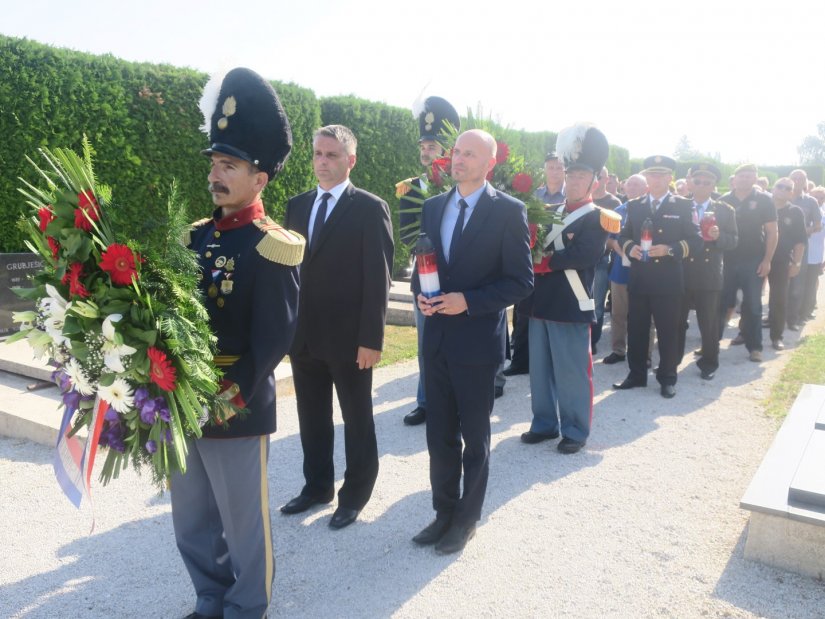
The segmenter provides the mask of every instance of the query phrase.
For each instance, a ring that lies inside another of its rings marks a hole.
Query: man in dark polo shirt
[[[772,194],[777,216],[778,238],[776,250],[773,256],[769,276],[769,316],[768,320],[772,345],[775,350],[784,350],[783,336],[789,303],[789,286],[799,275],[807,240],[806,219],[802,209],[791,202],[794,183],[790,178],[779,178],[774,185]]]
[[[728,309],[735,307],[737,290],[743,289],[741,332],[732,343],[744,343],[749,353],[749,359],[754,362],[762,362],[762,339],[761,322],[762,308],[761,291],[763,281],[770,271],[771,261],[777,245],[776,211],[770,196],[754,187],[758,174],[756,166],[752,164],[743,164],[735,170],[732,182],[733,190],[719,198],[735,209],[739,240],[736,249],[725,253],[725,278],[721,308],[720,339],[725,325]]]
[[[790,330],[797,331],[802,320],[801,311],[802,300],[805,292],[805,283],[807,276],[808,237],[813,233],[821,229],[821,216],[817,200],[808,193],[808,180],[807,173],[802,168],[791,171],[789,177],[794,186],[791,203],[799,207],[803,212],[805,219],[806,236],[804,246],[804,250],[799,275],[790,280],[788,290],[788,298],[786,316],[787,325]]]

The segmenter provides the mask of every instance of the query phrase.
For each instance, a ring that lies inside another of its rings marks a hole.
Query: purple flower
[[[51,376],[53,382],[55,382],[62,392],[65,393],[71,389],[71,381],[69,376],[62,369],[58,369],[53,372]]]
[[[162,421],[169,423],[171,419],[170,412],[167,406],[165,404],[158,410],[158,415]]]
[[[107,421],[104,424],[99,439],[99,445],[103,446],[107,446],[121,453],[125,452],[125,444],[123,440],[123,430],[121,424],[117,423],[111,423]]]
[[[140,417],[141,421],[145,423],[150,425],[154,423],[156,418],[156,412],[153,407],[143,407],[140,412]]]
[[[78,392],[71,390],[72,391],[65,392],[62,397],[63,402],[66,408],[73,411],[77,409],[79,405],[81,398],[80,394]]]
[[[172,436],[171,432],[168,428],[165,432],[164,438],[164,442],[168,444],[172,444]]]
[[[150,453],[154,454],[157,450],[157,446],[156,442],[152,440],[148,440],[145,445],[146,450]]]
[[[148,390],[144,387],[140,387],[135,390],[134,397],[134,404],[136,408],[142,408],[146,401],[150,399],[150,394]]]
[[[109,447],[121,453],[125,452],[125,444],[123,441],[122,436],[109,434]]]
[[[105,414],[104,419],[110,422],[119,423],[120,419],[119,414],[114,409],[110,407]]]

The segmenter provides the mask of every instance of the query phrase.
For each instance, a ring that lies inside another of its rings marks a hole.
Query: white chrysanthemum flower
[[[119,322],[122,318],[122,314],[110,314],[104,321],[101,328],[103,336],[106,340],[102,347],[104,361],[104,365],[113,372],[120,373],[125,372],[125,367],[123,363],[123,359],[136,352],[136,349],[127,345],[117,343],[117,335],[115,330],[114,323]]]
[[[82,395],[93,395],[95,390],[89,379],[77,360],[78,359],[72,358],[64,365],[64,370],[69,377],[74,389]]]
[[[132,409],[134,404],[133,393],[132,387],[125,379],[117,378],[109,387],[100,386],[98,390],[98,394],[101,399],[109,403],[114,410],[119,413],[125,413]]]

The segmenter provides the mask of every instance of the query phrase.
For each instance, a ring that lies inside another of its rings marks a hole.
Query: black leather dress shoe
[[[528,431],[521,434],[521,442],[528,444],[536,444],[542,442],[546,440],[550,440],[558,438],[559,434],[558,432],[547,434],[539,433]]]
[[[617,390],[622,390],[631,389],[637,387],[646,387],[646,383],[642,383],[631,379],[627,378],[621,382],[617,383],[613,383],[612,387]]]
[[[223,619],[223,615],[207,615],[201,614],[197,612],[194,612],[183,618],[186,619]]]
[[[704,380],[712,380],[715,376],[715,372],[713,371],[704,370],[700,370],[700,378]]]
[[[693,350],[693,355],[697,357],[702,357],[703,355],[704,354],[702,349],[700,348]]]
[[[504,390],[503,386],[496,386],[494,392],[494,399],[497,399],[503,396],[504,392]]]
[[[412,538],[413,543],[424,546],[435,544],[440,541],[451,525],[452,517],[450,514],[438,514],[435,520]]]
[[[463,550],[469,540],[475,535],[476,527],[474,523],[469,525],[459,525],[455,524],[451,525],[435,547],[436,553],[444,555],[451,554]]]
[[[339,506],[335,511],[329,522],[329,527],[333,529],[341,529],[353,523],[356,519],[360,511],[358,510]]]
[[[512,366],[514,365],[512,364],[502,371],[504,376],[508,376],[522,375],[529,374],[529,367]]]
[[[403,417],[404,424],[410,426],[414,426],[419,425],[425,422],[426,418],[426,410],[420,407],[418,407]]]
[[[626,360],[626,355],[622,355],[615,352],[612,352],[601,361],[605,364],[615,364]]]
[[[674,397],[676,394],[675,386],[671,385],[662,385],[660,391],[662,397],[669,399]]]
[[[573,454],[581,450],[585,446],[585,442],[581,442],[568,438],[564,438],[558,443],[557,449],[560,453],[567,454]]]
[[[313,506],[317,504],[323,504],[330,503],[333,498],[332,494],[329,498],[320,498],[303,495],[298,495],[280,508],[281,512],[288,515],[301,513],[306,511]]]

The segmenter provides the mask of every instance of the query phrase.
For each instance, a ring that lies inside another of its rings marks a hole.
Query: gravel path
[[[790,333],[788,351],[778,354],[766,348],[764,364],[748,363],[742,346],[724,350],[716,380],[702,383],[691,358],[684,359],[674,400],[661,399],[652,377],[648,388],[614,393],[609,384],[623,377],[626,367],[595,364],[596,402],[592,435],[584,452],[564,457],[548,444],[522,445],[518,436],[530,426],[528,377],[511,378],[493,413],[492,469],[484,515],[477,534],[462,554],[445,558],[413,545],[410,538],[432,519],[424,429],[403,427],[400,417],[411,409],[417,377],[414,361],[376,371],[374,394],[381,469],[374,496],[355,525],[335,533],[326,526],[334,506],[288,518],[276,510],[302,487],[301,458],[294,396],[279,400],[279,432],[273,436],[270,463],[270,490],[277,557],[271,616],[283,617],[811,617],[825,617],[825,584],[744,560],[743,549],[748,515],[737,504],[777,430],[777,422],[763,415],[760,404],[790,354],[797,335]],[[192,611],[195,596],[174,544],[168,495],[158,496],[148,480],[128,471],[110,486],[93,488],[97,526],[90,536],[88,511],[78,512],[59,491],[51,467],[52,450],[26,442],[0,438],[0,512],[5,550],[0,566],[0,617],[53,618],[180,617]],[[344,466],[341,431],[337,432],[336,461],[340,477]],[[823,330],[825,318],[806,326],[807,333]],[[688,348],[698,346],[697,334],[691,329]]]

